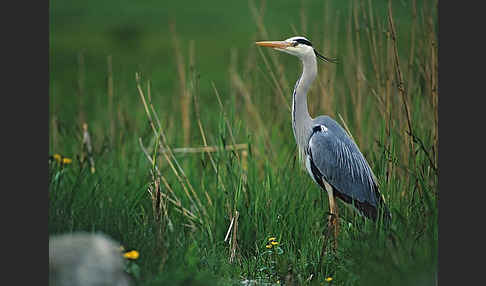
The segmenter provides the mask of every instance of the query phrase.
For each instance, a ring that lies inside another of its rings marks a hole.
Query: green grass
[[[397,37],[396,43],[391,39],[386,2],[373,2],[371,27],[368,2],[332,1],[328,6],[322,1],[269,1],[264,3],[264,27],[269,35],[267,39],[253,11],[261,11],[261,2],[249,1],[199,3],[147,1],[86,1],[73,3],[50,1],[50,123],[49,155],[57,153],[73,159],[71,164],[62,166],[51,160],[49,166],[49,235],[77,231],[103,232],[120,242],[125,248],[140,251],[140,258],[134,262],[141,270],[132,276],[137,285],[239,285],[244,279],[291,285],[326,285],[325,277],[333,277],[331,285],[435,285],[438,259],[437,156],[437,28],[436,3],[417,0],[417,18],[413,18],[413,4],[393,1],[393,16]],[[327,113],[340,122],[342,117],[376,175],[394,218],[389,229],[356,216],[340,202],[341,228],[337,252],[328,251],[319,264],[328,208],[327,195],[320,192],[298,161],[289,112],[284,102],[290,103],[292,88],[300,73],[299,61],[288,55],[254,47],[254,40],[279,40],[294,35],[294,30],[307,36],[322,53],[340,58],[339,65],[319,64],[319,76],[308,96],[312,116]],[[168,159],[154,146],[175,148],[204,146],[203,134],[208,146],[222,147],[242,143],[248,144],[247,155],[240,151],[177,153]],[[91,174],[82,140],[82,122],[87,122],[92,144],[96,171]],[[409,136],[407,115],[399,88],[393,48],[397,46],[413,137]],[[155,209],[148,190],[157,179],[161,180],[162,205]],[[232,229],[229,241],[224,241],[231,221],[238,211],[237,228]],[[266,249],[267,238],[276,236],[280,248]],[[137,84],[143,93],[157,136],[151,126]],[[139,140],[156,163],[159,175],[142,150]],[[113,95],[111,103],[108,94],[108,79],[113,79]],[[112,56],[112,75],[108,73],[107,56]],[[141,73],[141,81],[136,83],[135,72]],[[222,101],[220,108],[213,83]],[[170,23],[175,23],[175,33],[171,32]],[[231,250],[236,254],[230,264]],[[175,40],[181,49],[174,49]]]

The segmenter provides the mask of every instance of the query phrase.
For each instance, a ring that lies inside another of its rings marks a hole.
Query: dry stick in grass
[[[208,153],[213,152],[228,151],[232,151],[247,150],[248,148],[248,144],[246,143],[241,143],[243,144],[225,145],[224,147],[216,146],[193,147],[189,147],[173,148],[170,150],[174,153]],[[161,149],[161,152],[169,152],[169,150],[165,149]]]
[[[234,223],[233,227],[233,231],[231,239],[232,239],[230,250],[230,255],[229,262],[231,263],[233,262],[236,255],[236,250],[238,246],[236,237],[237,239],[238,224],[239,212],[235,210]]]
[[[162,138],[167,148],[160,146],[161,153],[162,152],[167,153],[171,156],[181,172],[187,183],[192,190],[193,194],[195,193],[191,185],[177,161],[173,153],[172,148],[169,148],[168,144],[167,143],[165,133],[161,130],[163,130],[161,125],[160,120],[155,110],[152,102],[150,85],[150,81],[147,81],[147,91],[150,107],[152,114],[154,114],[155,121],[157,124],[158,130],[160,130],[160,135]],[[166,157],[165,157],[171,167],[174,172],[175,170],[173,167],[172,162]],[[175,171],[176,176],[179,175]],[[196,199],[198,199],[197,196],[196,194]],[[205,209],[202,210],[205,212]],[[143,91],[142,94],[140,95],[143,95]],[[190,196],[189,199],[191,199]]]
[[[195,205],[195,207],[202,210],[204,216],[207,217],[207,213],[205,208],[202,204],[197,195],[197,194],[183,171],[174,155],[169,146],[163,129],[159,125],[159,131],[155,128],[153,120],[144,96],[143,91],[140,85],[140,75],[136,72],[137,89],[144,105],[145,110],[147,115],[149,119],[149,123],[153,130],[154,134],[156,138],[162,138],[161,150],[165,149],[169,152],[162,152],[169,165],[176,176],[177,179],[183,188],[184,191],[189,200]],[[157,119],[157,121],[160,125],[160,121],[158,119],[157,112],[153,114]],[[189,193],[189,189],[192,194],[191,196]],[[174,166],[174,162],[177,166],[177,168]],[[192,196],[194,197],[194,201],[192,197]]]
[[[87,155],[90,166],[90,169],[91,173],[95,173],[95,165],[93,157],[93,152],[92,148],[91,139],[90,135],[88,131],[88,127],[87,123],[83,123],[82,128],[83,126],[83,141],[82,141],[84,148],[87,152]]]
[[[174,198],[174,199],[170,198],[167,194],[161,193],[162,196],[177,207],[176,210],[193,221],[198,222],[196,223],[202,224],[202,222],[200,218],[199,218],[190,211],[182,206],[180,199],[178,199],[170,185],[168,183],[166,179],[160,172],[157,165],[148,152],[144,146],[142,142],[141,138],[139,138],[139,144],[143,152],[150,163],[154,168],[157,173],[158,177],[162,180],[162,182],[167,190],[171,193]]]

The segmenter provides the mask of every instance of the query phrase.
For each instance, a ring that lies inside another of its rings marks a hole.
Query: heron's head
[[[285,52],[292,55],[299,57],[301,59],[308,57],[316,57],[327,62],[331,62],[335,63],[337,59],[332,59],[324,56],[317,52],[316,48],[313,48],[312,44],[309,40],[304,37],[300,36],[296,36],[287,39],[283,41],[264,41],[256,42],[257,45],[264,47],[270,47],[276,50]]]

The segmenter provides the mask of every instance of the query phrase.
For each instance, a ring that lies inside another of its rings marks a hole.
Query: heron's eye
[[[299,43],[297,42],[293,42],[292,45],[292,47],[296,47]]]

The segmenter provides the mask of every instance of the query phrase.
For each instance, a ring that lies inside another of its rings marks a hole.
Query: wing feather
[[[339,192],[349,197],[362,203],[365,202],[377,207],[377,202],[375,192],[376,184],[373,177],[371,169],[356,145],[346,134],[342,135],[343,130],[336,131],[336,126],[329,125],[324,128],[315,129],[310,138],[307,152],[310,157],[312,162],[319,171],[323,178]]]

